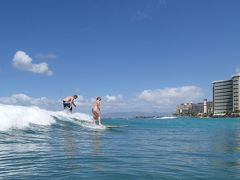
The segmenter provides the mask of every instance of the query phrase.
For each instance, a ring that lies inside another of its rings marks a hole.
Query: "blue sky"
[[[0,101],[4,103],[22,104],[21,99],[28,98],[32,101],[44,99],[52,102],[57,101],[70,94],[80,94],[79,105],[80,111],[89,108],[93,97],[99,95],[104,97],[103,108],[107,111],[174,111],[176,104],[185,101],[200,101],[204,98],[212,99],[211,82],[215,80],[228,79],[240,69],[240,38],[239,34],[240,30],[240,1],[214,0],[133,0],[129,1],[115,0],[90,0],[86,1],[70,0],[44,0],[40,1],[22,0],[1,0],[0,11],[1,30],[0,35]],[[11,98],[22,97],[16,102]]]

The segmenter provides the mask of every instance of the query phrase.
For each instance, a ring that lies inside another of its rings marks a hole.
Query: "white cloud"
[[[75,101],[75,104],[81,108],[84,107],[84,108],[89,107],[91,106],[91,102],[83,97],[84,96],[78,95],[78,97]]]
[[[106,95],[108,96],[105,96],[107,102],[116,101],[117,97],[116,96],[112,96]]]
[[[14,94],[9,97],[0,97],[0,103],[12,105],[32,106],[37,106],[44,109],[58,109],[59,107],[60,102],[58,101],[51,100],[45,97],[35,98],[29,96],[25,94]]]
[[[45,54],[39,53],[41,54],[37,54],[35,57],[38,59],[43,60],[53,60],[58,58],[58,56],[57,55],[52,53]]]
[[[240,74],[240,68],[238,68],[240,67],[236,68],[235,72],[236,74]]]
[[[201,101],[203,98],[204,94],[202,89],[198,87],[194,86],[182,86],[184,87],[170,88],[161,89],[149,90],[145,90],[139,94],[138,98],[141,100],[152,103],[152,105],[156,105],[160,107],[162,106],[169,107],[173,106],[175,109],[175,105],[185,102],[190,102]]]
[[[44,63],[34,64],[32,62],[32,58],[27,54],[23,51],[17,51],[15,54],[12,62],[14,67],[20,70],[27,71],[39,74],[45,74],[51,76],[53,73],[49,68],[47,63],[43,62]]]
[[[122,95],[113,96],[107,95],[103,97],[105,98],[104,99],[108,102],[114,102],[118,101],[122,99]]]
[[[131,103],[124,99],[122,95],[120,94],[116,95],[107,95],[102,98],[102,102],[103,108],[102,108],[104,112],[116,112],[123,111],[121,112],[128,110],[131,105]]]

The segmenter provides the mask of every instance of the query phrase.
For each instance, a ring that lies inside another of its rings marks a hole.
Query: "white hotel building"
[[[240,110],[239,102],[240,98],[240,74],[236,74],[238,75],[233,75],[231,79],[229,80],[214,81],[212,84],[213,84],[213,111],[214,115],[222,114],[226,113],[239,112]]]

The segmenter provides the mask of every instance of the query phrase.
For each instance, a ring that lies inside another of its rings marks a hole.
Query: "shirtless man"
[[[76,107],[75,102],[74,104],[74,100],[78,98],[78,96],[76,95],[72,96],[69,96],[65,97],[63,101],[63,105],[64,109],[67,109],[67,107],[69,111],[72,112],[72,105]]]
[[[101,120],[100,105],[101,97],[98,96],[97,98],[96,96],[96,100],[92,108],[92,112],[94,120],[94,124],[96,124],[96,121],[97,119],[100,126],[103,124],[101,124]]]

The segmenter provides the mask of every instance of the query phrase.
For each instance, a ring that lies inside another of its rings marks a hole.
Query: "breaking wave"
[[[56,120],[75,122],[81,123],[79,124],[83,126],[85,125],[83,124],[89,124],[91,125],[86,125],[91,127],[92,120],[92,116],[82,113],[74,113],[70,114],[63,111],[49,111],[41,109],[38,107],[28,107],[22,106],[8,105],[0,104],[0,131],[5,131],[11,129],[23,129],[31,126],[32,125],[41,125],[48,126],[52,124],[56,123]]]

